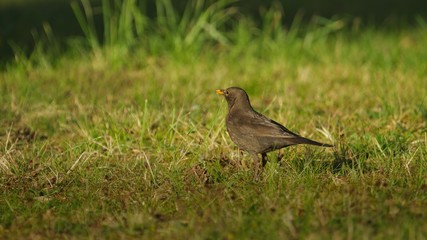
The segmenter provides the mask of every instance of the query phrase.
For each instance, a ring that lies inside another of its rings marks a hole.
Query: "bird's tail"
[[[332,147],[334,146],[329,144],[323,143],[322,143],[312,140],[302,137],[300,137],[296,139],[296,143],[299,144],[306,144],[318,146],[327,147]]]

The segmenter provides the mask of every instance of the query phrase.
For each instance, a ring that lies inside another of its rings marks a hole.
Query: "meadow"
[[[284,9],[277,5],[266,10],[259,24],[241,14],[225,0],[209,5],[199,1],[188,5],[182,14],[175,12],[169,1],[158,1],[156,19],[147,18],[134,1],[125,0],[122,5],[110,5],[105,0],[100,10],[96,9],[87,1],[71,5],[86,37],[68,39],[66,43],[59,43],[48,23],[39,35],[34,51],[28,55],[16,48],[15,57],[0,68],[0,239],[332,239],[427,239],[427,21],[416,17],[417,24],[378,27],[350,17],[323,18],[314,16],[307,24],[297,16],[290,27],[281,24]],[[238,85],[247,90],[255,109],[305,137],[334,144],[334,148],[328,149],[309,146],[294,146],[269,154],[269,160],[260,178],[254,181],[252,158],[235,147],[225,130],[226,101],[215,93],[215,89]],[[104,32],[97,32],[92,16],[102,11]]]

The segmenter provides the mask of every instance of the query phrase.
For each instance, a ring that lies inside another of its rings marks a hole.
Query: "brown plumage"
[[[248,152],[259,162],[258,154],[262,154],[262,165],[265,166],[267,159],[267,153],[271,151],[283,148],[288,146],[300,144],[307,144],[326,147],[332,147],[332,145],[317,142],[300,136],[292,132],[282,125],[273,120],[272,120],[257,112],[251,106],[248,95],[242,88],[236,87],[231,87],[226,89],[220,89],[216,90],[216,93],[224,96],[228,103],[228,113],[226,119],[226,124],[227,130],[231,139],[239,148]]]

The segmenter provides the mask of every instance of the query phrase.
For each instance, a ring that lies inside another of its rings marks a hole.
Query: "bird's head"
[[[217,88],[216,93],[220,95],[223,95],[227,101],[228,102],[229,110],[236,104],[240,107],[238,108],[244,109],[248,108],[252,109],[252,108],[250,104],[249,98],[246,92],[242,88],[238,87],[229,87],[231,88],[223,89],[218,89]]]

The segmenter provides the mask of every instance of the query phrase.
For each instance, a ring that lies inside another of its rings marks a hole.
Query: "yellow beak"
[[[224,90],[220,89],[217,89],[216,92],[217,94],[222,95],[224,94]]]

